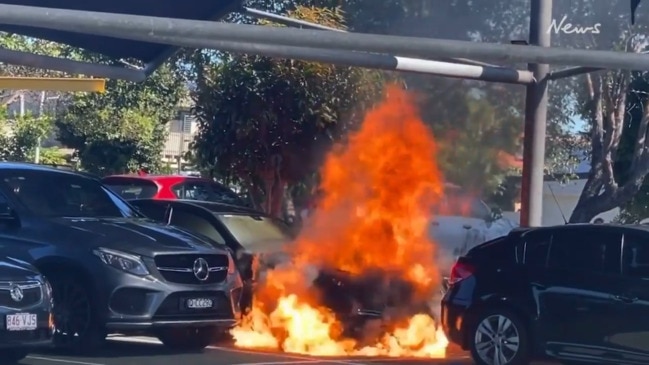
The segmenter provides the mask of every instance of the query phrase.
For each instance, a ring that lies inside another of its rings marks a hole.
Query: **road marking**
[[[69,364],[86,365],[105,365],[103,364],[97,363],[83,362],[70,360],[51,358],[47,357],[31,356],[31,355],[26,357],[29,359],[53,362]]]

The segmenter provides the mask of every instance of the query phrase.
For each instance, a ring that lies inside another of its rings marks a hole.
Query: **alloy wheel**
[[[514,322],[505,316],[496,314],[485,318],[478,325],[475,333],[474,344],[477,353],[481,360],[487,364],[492,365],[507,365],[511,362],[519,351],[520,343],[520,339],[519,332]]]

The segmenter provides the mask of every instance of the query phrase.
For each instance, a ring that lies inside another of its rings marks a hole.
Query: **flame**
[[[321,171],[322,198],[318,208],[290,250],[294,261],[290,267],[280,267],[267,272],[262,286],[256,290],[253,308],[231,332],[237,347],[273,349],[294,353],[321,356],[375,356],[440,358],[445,356],[448,341],[430,313],[421,304],[429,304],[438,291],[441,279],[435,262],[435,245],[427,235],[431,208],[441,201],[444,185],[442,176],[434,159],[437,147],[432,134],[422,121],[408,94],[397,86],[391,86],[386,89],[383,102],[368,112],[359,130],[351,135],[346,144],[336,147],[329,155]],[[413,290],[410,297],[399,307],[384,311],[384,318],[374,329],[376,334],[368,345],[343,334],[343,320],[322,304],[322,300],[309,289],[319,272],[314,268],[331,268],[341,270],[353,277],[359,277],[378,270],[389,277],[409,284]]]

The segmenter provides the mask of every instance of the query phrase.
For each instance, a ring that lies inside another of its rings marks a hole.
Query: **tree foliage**
[[[626,103],[626,114],[623,129],[621,133],[617,157],[614,166],[614,172],[616,177],[622,184],[627,183],[633,178],[633,172],[631,169],[635,159],[634,154],[642,128],[647,128],[643,125],[647,122],[647,112],[646,108],[649,102],[649,75],[645,72],[633,74],[629,87]],[[644,219],[649,218],[649,182],[646,177],[638,191],[629,201],[625,202],[621,205],[621,212],[618,218],[622,223],[638,223]]]
[[[315,172],[324,151],[360,119],[362,110],[374,100],[382,84],[382,77],[380,73],[354,68],[291,60],[275,59],[252,55],[237,55],[223,54],[216,63],[203,59],[196,89],[193,95],[196,103],[195,112],[199,122],[199,134],[194,144],[198,160],[211,166],[218,176],[238,183],[251,190],[252,195],[261,197],[260,207],[271,214],[279,215],[286,185],[295,184]],[[299,7],[288,14],[293,17],[340,28],[344,25],[342,12],[332,9]]]
[[[462,184],[465,190],[481,195],[491,194],[502,184],[504,175],[513,168],[514,155],[520,148],[522,125],[515,115],[500,112],[487,100],[469,95],[455,101],[467,110],[464,117],[460,118],[456,115],[452,125],[448,123],[441,123],[433,124],[432,128],[440,141],[440,153],[437,157],[446,178],[451,182],[458,184]]]
[[[76,150],[83,169],[99,175],[131,172],[143,168],[154,171],[160,167],[160,158],[166,135],[166,123],[171,120],[181,99],[185,94],[185,85],[177,70],[169,64],[165,64],[145,81],[137,84],[118,80],[107,80],[106,93],[78,93],[73,95],[69,104],[61,114],[57,116],[56,125],[59,132],[59,140],[63,145]]]
[[[588,98],[584,110],[590,123],[590,140],[592,148],[590,156],[591,169],[579,200],[570,218],[571,223],[588,222],[598,214],[626,204],[640,191],[645,177],[649,172],[649,141],[647,137],[649,125],[649,115],[646,111],[647,103],[645,94],[634,89],[629,96],[629,87],[632,81],[632,75],[628,70],[602,73],[586,76],[587,83],[586,94]],[[642,37],[627,40],[628,51],[637,52],[644,50],[647,44]]]
[[[28,115],[22,117],[10,118],[4,113],[0,114],[0,160],[7,161],[22,162],[33,161],[36,148],[40,140],[51,134],[53,127],[53,121],[49,116],[35,117]]]

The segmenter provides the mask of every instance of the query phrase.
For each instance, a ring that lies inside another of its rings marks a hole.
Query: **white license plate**
[[[6,330],[11,331],[24,331],[35,330],[37,327],[37,315],[28,313],[16,313],[18,314],[6,315]]]
[[[202,298],[197,298],[193,299],[187,299],[186,303],[187,307],[192,309],[211,308],[213,305],[213,301],[212,299]]]

